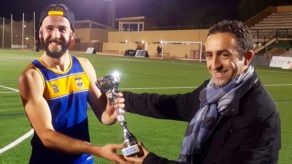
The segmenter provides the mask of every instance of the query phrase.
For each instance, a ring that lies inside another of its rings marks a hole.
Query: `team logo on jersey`
[[[52,86],[54,93],[58,93],[59,91],[58,86],[56,84],[52,84]]]
[[[77,85],[77,86],[82,87],[83,86],[83,82],[81,77],[77,77],[76,76],[75,81]]]

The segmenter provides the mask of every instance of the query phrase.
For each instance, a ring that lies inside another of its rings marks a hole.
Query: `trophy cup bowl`
[[[119,109],[116,109],[117,113],[117,119],[119,122],[123,130],[124,137],[123,138],[123,143],[125,146],[122,150],[122,154],[129,157],[134,156],[138,156],[142,155],[136,138],[129,130],[127,126],[127,122],[125,121],[124,114],[125,110],[121,108],[117,108]],[[99,89],[100,89],[102,93],[106,93],[106,94],[108,98],[111,102],[115,102],[116,96],[116,91],[118,90],[120,79],[120,75],[117,71],[113,73],[105,76],[97,80],[96,84]]]

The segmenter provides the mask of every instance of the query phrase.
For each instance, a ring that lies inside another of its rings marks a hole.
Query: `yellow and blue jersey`
[[[87,115],[87,102],[89,86],[90,81],[89,78],[84,71],[77,57],[70,55],[70,66],[66,71],[62,72],[56,72],[47,67],[41,60],[34,60],[32,63],[37,71],[41,74],[43,81],[45,87],[43,95],[49,105],[52,117],[52,124],[55,130],[59,132],[74,138],[89,142],[88,120]],[[32,153],[30,162],[33,163],[93,163],[92,155],[88,154],[83,154],[75,155],[65,154],[57,151],[46,149],[41,142],[38,136],[35,134],[32,140]]]

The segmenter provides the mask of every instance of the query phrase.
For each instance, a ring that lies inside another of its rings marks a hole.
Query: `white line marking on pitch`
[[[31,128],[29,131],[14,141],[4,147],[0,149],[0,154],[1,154],[10,149],[14,147],[22,142],[32,135],[34,132],[33,128],[32,130]]]
[[[282,86],[292,86],[292,84],[267,84],[263,86],[269,87],[273,87]]]
[[[186,87],[146,87],[148,88],[144,87],[146,88],[141,87],[133,88],[119,88],[122,90],[157,90],[172,89],[194,89],[198,87],[199,86],[190,86]],[[287,86],[292,86],[292,84],[267,84],[263,86],[268,87],[272,87]]]
[[[0,90],[0,94],[3,93],[17,93],[14,91],[7,91],[1,92]]]
[[[2,148],[0,148],[0,155],[6,151],[16,146],[31,136],[34,132],[33,128],[32,130],[31,128],[29,131],[15,140],[9,144],[5,146]],[[10,87],[5,87],[7,86],[0,85],[0,87],[10,90],[14,91],[15,92],[19,92],[18,90]]]
[[[0,86],[2,88],[3,88],[17,92],[19,92],[19,90],[9,87],[1,85]]]

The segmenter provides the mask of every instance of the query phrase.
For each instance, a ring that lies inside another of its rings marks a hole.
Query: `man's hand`
[[[127,161],[132,162],[136,164],[142,164],[144,160],[149,153],[149,152],[143,144],[144,143],[139,143],[139,147],[141,148],[143,156],[139,157],[124,157]]]
[[[130,164],[133,162],[126,161],[124,157],[123,156],[123,155],[115,153],[117,152],[115,151],[123,148],[123,144],[108,144],[106,145],[101,147],[100,152],[101,152],[99,156],[100,156],[113,162],[114,163],[126,164]]]
[[[124,101],[125,101],[123,97],[123,94],[120,92],[115,94],[115,98],[113,102],[111,100],[109,103],[108,107],[107,107],[105,112],[109,115],[111,119],[116,119],[119,114],[123,114],[125,112],[124,109],[125,106]]]
[[[120,113],[124,112],[123,108],[125,107],[123,95],[122,93],[117,93],[115,96],[115,100],[114,102],[110,101],[106,96],[108,96],[104,94],[100,97],[107,99],[107,105],[105,109],[102,113],[101,118],[101,123],[109,125],[115,123],[115,122],[117,119],[118,113],[116,112],[120,112]],[[120,110],[117,110],[118,109]]]
[[[119,92],[115,94],[115,98],[116,97],[114,102],[113,103],[115,109],[121,108],[124,109],[125,105],[125,103],[124,105],[125,99],[123,97],[123,93]]]

